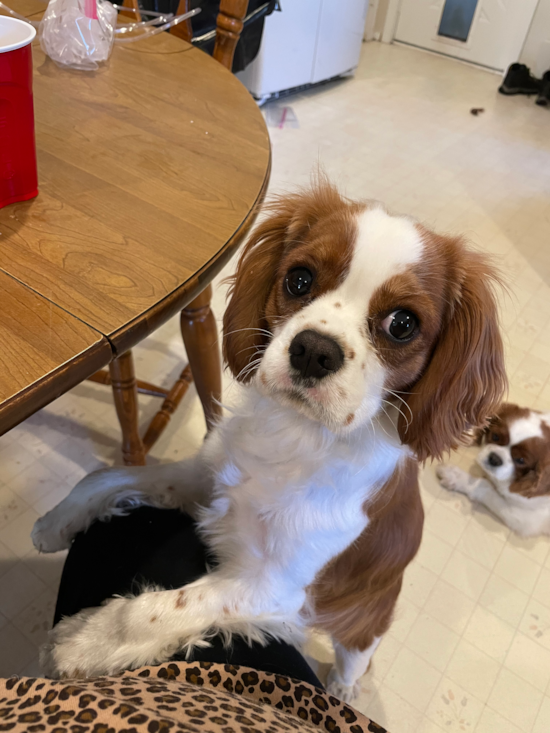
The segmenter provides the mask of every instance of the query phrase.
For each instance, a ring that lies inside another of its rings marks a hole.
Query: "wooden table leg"
[[[122,432],[122,448],[124,463],[128,465],[146,465],[145,450],[139,433],[138,416],[138,397],[132,352],[127,351],[110,363],[109,367],[112,383],[114,400]]]
[[[214,400],[221,400],[221,362],[215,318],[210,308],[213,287],[209,286],[181,312],[181,329],[183,338],[194,380],[203,408],[209,431],[222,413],[221,407]]]

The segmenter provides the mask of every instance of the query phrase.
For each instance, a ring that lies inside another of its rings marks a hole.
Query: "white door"
[[[402,0],[395,37],[396,40],[501,71],[518,59],[537,5],[538,0]]]

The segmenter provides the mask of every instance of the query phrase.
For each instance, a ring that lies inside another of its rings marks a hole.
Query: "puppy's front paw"
[[[50,631],[47,643],[40,649],[40,663],[46,675],[53,678],[71,677],[94,677],[113,674],[121,671],[151,664],[157,664],[169,659],[181,646],[178,634],[166,635],[151,626],[156,619],[145,609],[148,592],[133,598],[112,598],[101,607],[84,609],[73,616],[64,618]],[[150,622],[144,623],[144,617]]]
[[[46,553],[52,553],[69,548],[75,533],[69,531],[70,523],[60,510],[56,507],[45,515],[36,521],[31,534],[31,538],[35,547],[39,552]]]
[[[70,678],[92,676],[96,670],[93,669],[95,653],[98,647],[102,646],[102,640],[98,638],[94,639],[90,633],[91,627],[87,622],[102,609],[90,608],[84,610],[73,616],[62,619],[48,634],[48,640],[40,649],[39,659],[41,668],[46,677],[56,679],[65,677]]]
[[[443,487],[448,490],[462,493],[468,496],[470,493],[469,488],[468,475],[461,469],[455,466],[440,465],[436,469],[436,475]]]
[[[132,599],[122,598],[113,598],[100,608],[88,608],[70,617],[63,618],[49,633],[47,643],[40,649],[40,663],[46,675],[53,678],[68,677],[92,677],[111,674],[136,666],[135,662],[143,642],[154,639],[153,635],[139,634],[141,629],[133,630],[128,612],[131,607]]]
[[[349,686],[340,681],[339,676],[334,666],[332,667],[328,675],[327,682],[327,691],[344,702],[349,703],[356,699],[359,695],[361,691],[361,685],[359,681],[356,681],[353,685]]]

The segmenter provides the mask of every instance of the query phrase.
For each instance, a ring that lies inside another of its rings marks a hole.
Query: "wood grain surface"
[[[34,18],[34,15],[43,14],[47,6],[47,2],[44,0],[15,0],[15,2],[9,0],[5,4],[13,10],[27,18]],[[0,9],[0,14],[8,16],[8,12],[1,8]]]
[[[147,321],[147,311],[174,294],[181,308],[197,293],[197,274],[201,271],[203,287],[236,248],[235,233],[246,227],[264,193],[269,171],[270,147],[264,121],[252,98],[236,78],[205,54],[167,33],[126,47],[116,47],[108,67],[93,73],[59,69],[34,45],[35,70],[34,87],[40,194],[37,199],[0,210],[0,268],[113,340],[117,352],[132,345],[123,335],[127,327],[143,338],[149,328],[139,328],[139,320]],[[231,252],[223,251],[232,242]]]
[[[95,73],[60,69],[33,42],[35,118],[40,195],[33,200],[0,209],[0,278],[26,295],[3,325],[2,384],[0,395],[0,434],[142,340],[199,294],[233,255],[253,221],[264,196],[270,173],[270,144],[263,117],[245,87],[220,64],[176,36],[165,34],[114,49],[110,62]],[[38,0],[14,0],[10,5],[20,13],[37,17]],[[56,329],[36,330],[48,313],[53,313]],[[7,286],[3,289],[2,312],[13,295]]]
[[[112,350],[106,338],[4,273],[0,273],[0,386],[0,435],[35,411],[80,382],[112,359]]]

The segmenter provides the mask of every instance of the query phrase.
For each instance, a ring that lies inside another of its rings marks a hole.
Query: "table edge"
[[[51,371],[46,375],[36,380],[19,392],[3,401],[0,410],[0,436],[6,433],[37,412],[85,380],[94,373],[111,362],[114,357],[112,348],[107,338],[96,331],[98,338],[96,342],[73,358],[69,359]]]

